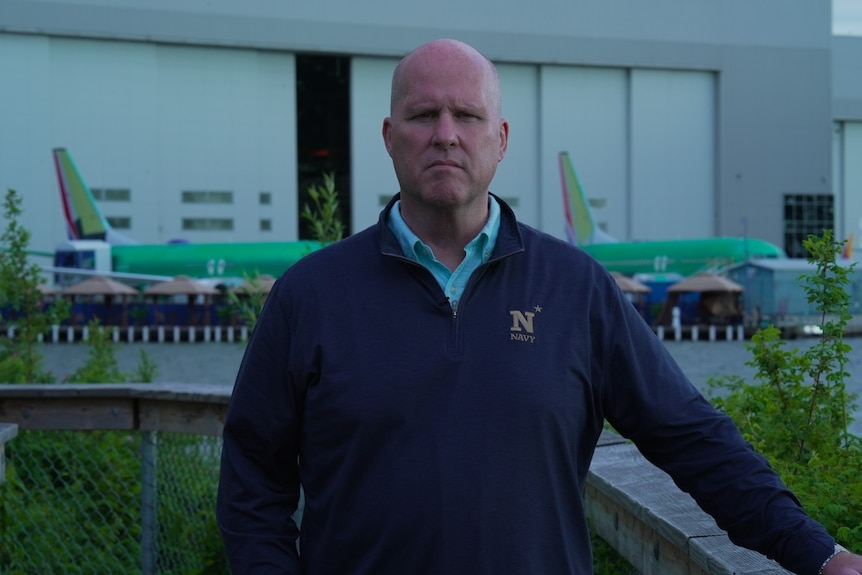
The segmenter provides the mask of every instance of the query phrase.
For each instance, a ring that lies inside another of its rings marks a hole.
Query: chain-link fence
[[[227,574],[228,570],[214,516],[221,438],[166,432],[88,431],[42,431],[26,430],[6,445],[6,482],[0,485],[0,574],[5,575],[141,574],[158,575]]]

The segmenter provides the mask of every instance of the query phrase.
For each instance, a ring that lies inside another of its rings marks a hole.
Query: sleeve
[[[277,286],[271,293],[255,327],[239,369],[223,430],[223,443],[216,511],[218,524],[232,572],[248,575],[300,574],[297,546],[298,528],[291,516],[298,506],[300,490],[298,460],[301,408],[301,401],[289,374],[290,338],[289,319],[276,292]]]
[[[821,525],[807,515],[796,497],[785,485],[766,460],[746,442],[731,419],[713,407],[691,383],[649,327],[634,313],[620,305],[610,336],[605,337],[603,408],[610,424],[623,435],[632,440],[647,459],[670,475],[679,488],[691,495],[702,509],[712,516],[735,544],[758,551],[796,573],[816,573],[823,560],[832,551],[834,540]]]

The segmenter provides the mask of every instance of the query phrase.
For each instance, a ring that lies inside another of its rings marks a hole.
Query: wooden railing
[[[588,514],[593,530],[644,574],[685,575],[785,575],[789,572],[759,554],[734,545],[712,519],[696,505],[691,497],[679,490],[667,475],[644,459],[633,445],[613,434],[605,433],[601,438],[589,472],[585,495]],[[0,385],[0,454],[4,441],[14,438],[16,425],[20,430],[95,430],[102,429],[176,432],[215,436],[221,434],[231,390],[229,386],[188,384],[97,384],[91,385],[47,384],[43,385]]]
[[[66,430],[123,430],[166,431],[216,436],[221,434],[231,391],[229,386],[198,384],[154,384],[62,384],[0,385],[0,422],[17,424],[19,429]]]

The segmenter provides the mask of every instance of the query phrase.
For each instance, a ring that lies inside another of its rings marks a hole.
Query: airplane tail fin
[[[841,251],[841,255],[842,259],[851,259],[853,254],[854,238],[854,234],[851,233],[843,246]]]
[[[76,166],[69,153],[63,148],[54,148],[53,153],[54,161],[67,229],[67,233],[70,240],[101,240],[113,244],[133,244],[137,242],[114,230],[102,213],[91,191],[80,175]]]
[[[558,158],[563,199],[566,235],[569,242],[573,244],[582,246],[597,243],[609,243],[617,241],[603,231],[596,225],[593,214],[573,167],[568,152],[559,152]]]

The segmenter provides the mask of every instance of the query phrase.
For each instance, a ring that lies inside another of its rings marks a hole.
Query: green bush
[[[48,383],[52,381],[51,374],[42,370],[38,341],[39,335],[45,334],[53,323],[58,323],[69,314],[67,302],[61,301],[45,308],[42,303],[42,295],[39,290],[41,270],[38,265],[28,262],[28,251],[30,232],[20,225],[19,218],[22,212],[20,196],[10,188],[4,198],[3,210],[7,225],[0,237],[0,306],[3,322],[15,329],[17,337],[0,339],[0,380],[7,383]]]
[[[637,575],[638,571],[626,560],[609,544],[604,539],[591,532],[591,542],[593,553],[593,575]]]
[[[3,514],[0,529],[0,570],[8,575],[93,573],[132,573],[140,571],[140,482],[139,435],[108,431],[25,431],[7,446],[10,463],[7,472],[7,484],[3,486]]]
[[[307,190],[313,205],[304,204],[300,214],[301,219],[308,223],[313,238],[324,245],[336,242],[342,239],[344,232],[344,225],[340,218],[340,204],[335,186],[335,173],[323,173],[324,186],[313,185]]]
[[[6,446],[8,461],[6,480],[0,490],[0,572],[11,575],[96,573],[123,574],[140,572],[142,561],[142,433],[122,431],[24,431]],[[216,438],[167,433],[159,434],[158,455],[155,475],[158,488],[155,540],[158,573],[181,575],[219,575],[228,572],[214,515],[220,441]],[[16,325],[16,337],[0,340],[0,381],[7,383],[54,383],[53,376],[42,369],[39,336],[69,312],[63,304],[43,310],[38,291],[40,268],[27,262],[28,232],[19,225],[20,198],[10,189],[4,203],[7,226],[0,238],[0,301],[6,322]],[[158,368],[143,349],[135,373],[121,372],[108,331],[94,319],[88,326],[88,354],[83,364],[66,379],[67,383],[91,383],[152,382]]]
[[[178,434],[159,434],[158,439],[159,460],[157,478],[159,484],[157,547],[159,551],[156,564],[158,574],[195,575],[229,575],[227,561],[214,513],[219,471],[220,453],[213,438],[202,438],[198,436]],[[189,474],[190,469],[195,471],[194,475]]]
[[[800,277],[810,303],[815,304],[821,315],[822,337],[807,349],[786,349],[778,328],[769,326],[757,332],[748,346],[754,357],[748,364],[756,369],[755,382],[751,384],[738,376],[711,377],[709,384],[713,403],[732,417],[744,436],[758,452],[766,456],[809,513],[823,524],[845,546],[856,548],[862,546],[862,484],[857,480],[862,474],[862,444],[859,437],[848,432],[856,397],[845,390],[847,357],[850,347],[843,340],[849,318],[850,297],[846,289],[851,268],[842,267],[836,260],[842,246],[833,240],[830,230],[819,236],[811,236],[804,243],[810,254],[809,260],[817,266],[817,274]]]

